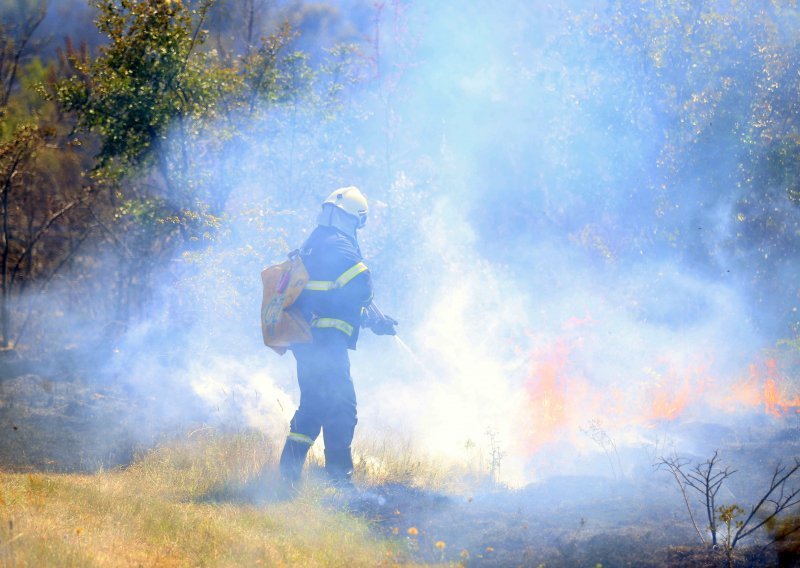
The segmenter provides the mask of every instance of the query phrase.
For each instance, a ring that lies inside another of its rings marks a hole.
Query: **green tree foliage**
[[[210,1],[196,3],[156,0],[97,1],[97,26],[109,39],[94,59],[68,43],[57,75],[50,79],[50,92],[67,120],[73,120],[85,146],[97,143],[96,162],[89,180],[103,194],[104,207],[95,207],[95,222],[120,263],[112,272],[117,275],[112,293],[118,297],[115,319],[125,322],[147,303],[152,275],[171,261],[181,250],[208,248],[217,239],[230,234],[226,227],[235,220],[225,218],[228,199],[243,184],[259,180],[259,187],[246,187],[250,202],[237,204],[250,222],[252,212],[272,200],[276,209],[300,203],[320,177],[331,176],[333,160],[345,160],[337,141],[323,134],[325,125],[339,116],[342,93],[359,79],[351,64],[353,49],[336,47],[317,69],[313,69],[306,54],[290,49],[296,35],[286,23],[250,46],[223,45],[219,34],[209,47],[208,23],[219,6]],[[251,3],[246,17],[255,19],[256,3]],[[197,262],[198,254],[182,257]]]
[[[97,2],[99,29],[108,36],[110,44],[102,48],[100,56],[90,62],[74,62],[77,73],[57,86],[57,97],[66,110],[76,112],[82,127],[100,134],[102,141],[98,157],[100,165],[115,175],[123,175],[156,163],[165,181],[172,191],[180,191],[175,185],[175,165],[167,163],[163,147],[173,123],[195,118],[213,117],[217,101],[229,87],[231,76],[218,68],[213,60],[199,49],[206,35],[201,26],[209,3],[205,3],[196,9],[190,9],[180,2],[126,0],[121,2],[107,1]]]

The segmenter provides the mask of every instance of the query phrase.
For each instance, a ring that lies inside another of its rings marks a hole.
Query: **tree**
[[[300,176],[317,175],[307,151],[321,140],[320,127],[335,117],[340,88],[347,80],[348,50],[335,51],[331,68],[321,74],[335,78],[323,85],[304,54],[288,49],[295,36],[287,24],[234,57],[229,50],[206,49],[207,19],[214,2],[207,0],[196,4],[161,0],[105,0],[97,2],[98,26],[110,40],[93,60],[68,46],[64,68],[69,76],[52,84],[51,94],[66,114],[74,116],[80,133],[95,137],[99,145],[92,177],[94,185],[107,188],[110,208],[97,212],[96,222],[123,260],[112,287],[119,299],[116,320],[127,321],[133,314],[129,308],[146,306],[151,275],[178,251],[203,248],[213,241],[222,225],[227,199],[246,173],[252,178],[264,179],[263,186],[279,188],[282,198],[303,193],[294,189],[313,185]],[[254,1],[247,18],[256,18]],[[302,159],[303,169],[293,165]]]
[[[55,128],[24,122],[17,127],[11,139],[0,145],[0,207],[2,248],[0,252],[0,347],[7,348],[17,343],[31,317],[35,299],[47,286],[56,274],[68,264],[93,229],[79,213],[91,200],[94,193],[91,188],[84,188],[76,178],[75,166],[80,165],[67,153],[47,146],[56,138]],[[11,312],[14,307],[20,308],[22,316],[14,327]],[[27,296],[27,308],[19,304]],[[53,187],[62,191],[52,192]]]
[[[98,27],[110,40],[95,59],[87,60],[67,52],[71,74],[52,86],[53,95],[64,111],[75,116],[79,128],[97,137],[99,145],[92,177],[95,183],[108,189],[111,209],[101,212],[97,221],[127,261],[115,285],[118,297],[117,319],[128,321],[130,305],[143,305],[150,272],[179,246],[207,230],[217,222],[197,193],[198,177],[192,175],[192,143],[199,137],[202,125],[217,118],[219,100],[238,86],[239,82],[232,70],[220,67],[211,55],[199,50],[206,36],[202,26],[211,1],[200,2],[195,9],[179,1],[146,0],[96,1]]]
[[[37,0],[33,2],[26,2],[18,0],[10,5],[6,4],[0,7],[0,15],[4,16],[0,21],[9,22],[0,26],[0,113],[6,108],[12,93],[17,84],[18,72],[24,56],[29,47],[32,36],[41,23],[46,13],[47,5],[47,0]],[[9,23],[16,21],[16,25]]]
[[[9,269],[14,262],[12,247],[11,202],[13,193],[21,188],[27,167],[32,160],[36,150],[42,143],[42,138],[39,131],[34,127],[26,125],[18,129],[11,141],[7,142],[0,147],[0,215],[2,215],[2,248],[0,259],[0,344],[4,349],[9,346],[10,326],[10,304],[11,290],[13,283],[13,271]]]
[[[687,488],[695,492],[708,520],[707,529],[711,536],[711,546],[717,546],[721,528],[720,521],[724,526],[722,546],[731,564],[733,551],[739,542],[764,527],[770,528],[780,521],[789,521],[793,526],[784,526],[778,534],[772,534],[774,543],[780,538],[798,530],[797,519],[787,516],[800,502],[800,489],[788,486],[800,471],[800,460],[796,458],[789,464],[776,463],[769,482],[754,505],[747,511],[736,504],[726,505],[717,505],[717,495],[722,486],[736,471],[721,466],[717,450],[707,461],[692,466],[690,460],[677,457],[660,457],[655,467],[663,467],[669,470],[679,487],[692,523],[702,542],[707,543],[695,519],[687,494]],[[747,514],[742,522],[736,518]]]

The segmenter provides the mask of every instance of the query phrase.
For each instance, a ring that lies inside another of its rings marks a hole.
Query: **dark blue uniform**
[[[290,423],[290,433],[280,459],[281,472],[284,478],[293,482],[299,478],[308,451],[321,430],[324,435],[326,471],[335,480],[348,480],[353,469],[351,445],[357,420],[355,392],[350,374],[348,349],[356,349],[362,310],[372,300],[372,287],[370,274],[363,265],[360,249],[354,239],[332,227],[318,226],[304,244],[300,252],[311,281],[334,282],[356,266],[357,274],[340,287],[328,290],[305,289],[295,304],[311,324],[313,341],[307,344],[293,345],[292,350],[297,362],[297,373],[301,396],[300,405]]]

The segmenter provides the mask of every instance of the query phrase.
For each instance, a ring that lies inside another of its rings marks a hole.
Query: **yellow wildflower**
[[[412,536],[416,536],[420,533],[419,532],[417,528],[412,526],[407,531],[408,535]]]

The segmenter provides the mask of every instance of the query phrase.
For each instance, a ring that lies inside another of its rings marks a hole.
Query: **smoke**
[[[469,6],[455,13],[448,5],[413,14],[423,20],[419,51],[422,60],[400,81],[409,98],[396,108],[403,151],[431,152],[437,162],[441,179],[427,198],[428,212],[419,211],[420,242],[411,251],[425,268],[417,275],[411,329],[399,328],[430,371],[417,370],[398,387],[388,382],[362,404],[362,426],[374,413],[382,423],[404,421],[431,452],[459,457],[469,439],[486,445],[487,431],[496,432],[507,453],[506,479],[519,481],[559,470],[575,448],[599,451],[580,431],[594,417],[605,421],[618,439],[638,439],[635,429],[646,425],[657,390],[665,390],[664,413],[681,412],[679,396],[685,379],[695,388],[720,374],[719,390],[753,357],[761,343],[748,323],[746,300],[735,281],[709,277],[707,270],[666,247],[663,239],[640,233],[661,228],[646,222],[656,216],[658,194],[647,196],[651,184],[663,174],[655,170],[656,142],[634,133],[640,130],[659,131],[652,114],[638,117],[643,124],[624,124],[629,115],[615,106],[628,97],[629,84],[618,85],[600,75],[624,63],[603,60],[613,54],[597,54],[597,69],[586,68],[586,58],[568,50],[580,47],[544,30],[552,23],[566,34],[571,22],[565,11],[518,5],[507,11]],[[731,204],[717,205],[709,216],[702,201],[681,200],[685,210],[672,212],[669,224],[685,231],[701,218],[703,235],[711,244],[725,241]],[[364,363],[369,376],[382,374],[381,358]],[[404,322],[405,305],[390,305],[384,308]],[[605,106],[588,95],[591,86],[607,98]],[[540,464],[537,455],[546,446],[548,464]],[[544,37],[555,37],[556,45],[544,46]],[[634,101],[643,108],[653,101]]]
[[[608,15],[603,9],[558,9],[538,3],[517,3],[505,10],[469,5],[457,11],[448,5],[418,7],[406,16],[418,26],[417,60],[398,82],[396,155],[429,155],[436,163],[438,177],[427,185],[426,207],[416,212],[421,230],[409,251],[423,268],[419,273],[397,273],[390,281],[411,282],[411,295],[384,308],[409,326],[399,330],[425,364],[425,371],[411,367],[412,376],[362,394],[362,433],[370,421],[402,423],[433,453],[463,458],[468,440],[488,447],[487,432],[494,432],[505,450],[504,477],[516,483],[555,473],[597,470],[593,459],[605,450],[585,432],[594,419],[617,444],[653,449],[654,428],[668,428],[670,420],[744,422],[722,411],[734,385],[747,376],[749,366],[774,339],[761,331],[775,328],[768,306],[755,306],[747,278],[752,268],[736,258],[736,193],[725,190],[736,181],[735,153],[721,153],[718,148],[735,149],[735,134],[712,126],[734,110],[715,107],[695,128],[715,140],[685,154],[666,135],[679,117],[669,113],[653,77],[642,77],[640,59],[623,60],[607,39],[626,30],[596,30],[596,22]],[[716,55],[727,60],[750,59],[747,47],[733,40]],[[372,376],[384,373],[384,352],[355,370]],[[707,89],[690,74],[675,81],[685,89]],[[667,162],[682,156],[691,162],[677,171]],[[406,175],[424,184],[411,159]],[[740,413],[763,411],[756,404]],[[403,231],[393,239],[410,239]],[[683,441],[690,450],[698,441]]]
[[[358,440],[404,433],[420,451],[456,462],[466,460],[475,446],[487,456],[493,444],[502,448],[501,480],[517,485],[557,473],[595,470],[610,446],[652,449],[655,427],[673,419],[725,421],[725,398],[764,346],[772,342],[753,323],[746,269],[729,245],[735,231],[734,196],[703,185],[710,174],[731,168],[732,160],[698,161],[697,170],[674,174],[668,161],[680,155],[664,132],[675,130],[660,94],[633,83],[643,76],[641,59],[623,60],[610,39],[626,30],[598,29],[598,21],[613,22],[604,6],[586,8],[580,3],[560,8],[541,2],[510,2],[500,8],[478,3],[387,3],[359,48],[374,65],[367,85],[348,94],[348,109],[335,121],[289,132],[279,110],[266,113],[270,122],[242,125],[247,135],[227,150],[238,154],[240,167],[225,181],[234,189],[226,202],[225,227],[210,247],[175,258],[151,307],[153,318],[123,336],[103,376],[118,378],[148,404],[149,421],[173,428],[185,422],[203,422],[222,428],[256,427],[281,440],[298,399],[291,354],[280,357],[259,344],[259,271],[299,244],[313,227],[317,205],[335,187],[358,184],[370,200],[373,215],[359,238],[374,276],[376,303],[399,321],[399,341],[365,333],[351,359],[359,402]],[[304,141],[290,170],[282,152],[290,137]],[[361,31],[373,22],[356,2],[352,24]],[[324,16],[346,30],[347,13]],[[592,437],[590,424],[599,424],[606,438]]]

